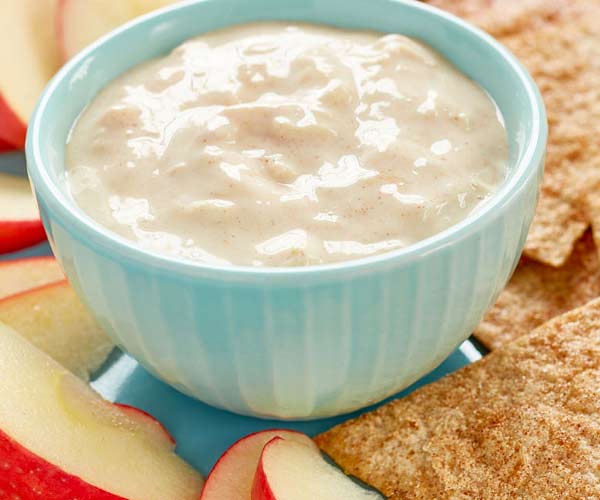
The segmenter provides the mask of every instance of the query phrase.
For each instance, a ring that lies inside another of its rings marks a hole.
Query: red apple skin
[[[0,430],[0,498],[5,499],[36,500],[40,499],[49,500],[127,500],[122,497],[109,493],[85,482],[78,477],[69,474],[26,449],[12,439],[5,433]]]
[[[126,404],[120,403],[112,403],[116,406],[123,410],[125,413],[130,412],[138,415],[144,418],[149,420],[151,424],[157,426],[163,433],[169,442],[174,446],[176,445],[176,441],[169,431],[165,428],[163,424],[153,416],[145,411],[135,407]]]
[[[268,482],[266,474],[264,470],[262,456],[258,463],[256,473],[255,473],[251,496],[251,500],[277,500]],[[272,443],[282,440],[280,437],[275,437],[267,443],[263,449],[263,451]]]
[[[15,150],[14,146],[0,139],[0,153],[7,152],[11,152],[9,151]]]
[[[231,500],[232,496],[223,497],[223,491],[220,485],[221,478],[224,470],[227,476],[231,476],[232,473],[230,469],[232,463],[235,463],[235,454],[240,452],[240,447],[244,447],[244,452],[248,453],[247,443],[255,443],[262,440],[265,434],[271,434],[267,440],[260,444],[257,450],[256,461],[249,470],[250,474],[248,483],[240,477],[238,472],[237,478],[239,491],[245,498],[251,491],[256,465],[260,460],[260,455],[265,445],[276,437],[278,439],[289,439],[296,434],[299,438],[303,437],[318,450],[316,446],[310,438],[301,432],[290,429],[279,429],[275,428],[258,431],[247,435],[239,439],[227,448],[214,465],[207,478],[199,500]],[[229,487],[227,493],[231,493]],[[234,462],[231,462],[233,456]],[[280,434],[275,436],[273,434]]]
[[[24,149],[25,141],[27,127],[12,109],[0,92],[0,139],[4,143],[12,146],[17,149]]]
[[[14,252],[33,245],[40,243],[46,239],[46,234],[41,220],[35,220],[13,221],[4,221],[0,220],[0,254]]]

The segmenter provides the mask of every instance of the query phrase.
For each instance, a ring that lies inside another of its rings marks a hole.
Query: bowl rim
[[[93,243],[111,258],[117,256],[132,264],[189,278],[198,276],[221,280],[235,279],[252,280],[276,279],[295,280],[299,275],[325,278],[338,273],[366,273],[374,267],[401,263],[408,264],[478,232],[488,219],[513,199],[535,173],[544,156],[547,138],[546,112],[540,92],[532,77],[516,57],[498,41],[484,31],[445,11],[414,0],[388,0],[390,4],[402,8],[416,10],[439,21],[452,23],[488,45],[506,62],[517,77],[527,97],[528,111],[532,118],[532,127],[527,131],[525,152],[514,166],[512,174],[488,200],[464,219],[446,229],[427,238],[402,248],[378,254],[333,263],[292,267],[259,267],[236,265],[217,265],[182,259],[148,250],[102,226],[68,200],[64,192],[52,179],[42,158],[40,147],[45,112],[56,88],[63,85],[70,72],[103,46],[106,41],[140,25],[149,25],[166,14],[189,8],[193,5],[207,3],[213,0],[187,0],[146,14],[126,23],[102,37],[84,49],[65,64],[49,82],[38,101],[28,127],[26,143],[27,169],[36,194],[41,193],[43,199],[60,218],[62,226],[77,231],[82,239]]]

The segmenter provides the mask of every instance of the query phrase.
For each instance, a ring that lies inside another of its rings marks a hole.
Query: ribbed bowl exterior
[[[48,223],[56,253],[74,287],[110,334],[145,367],[179,389],[210,404],[240,413],[279,418],[314,418],[344,413],[381,400],[405,387],[438,365],[471,333],[510,276],[519,257],[535,207],[537,184],[533,182],[500,213],[494,214],[481,231],[426,254],[407,264],[392,259],[368,273],[352,273],[335,279],[289,285],[267,281],[257,285],[196,279],[189,281],[144,267],[134,268],[100,252],[87,242],[76,240],[46,212],[44,218]]]
[[[284,3],[277,0],[206,0],[184,3],[123,28],[84,51],[64,67],[45,91],[29,127],[27,147],[28,169],[52,247],[79,295],[117,343],[155,374],[182,391],[215,406],[245,414],[286,419],[308,419],[344,413],[374,403],[402,389],[438,365],[471,332],[507,282],[519,258],[534,211],[542,170],[546,134],[544,110],[538,92],[523,68],[489,37],[456,19],[417,2],[397,0],[292,0]],[[494,97],[507,123],[511,164],[506,182],[477,214],[431,241],[383,256],[321,268],[270,271],[208,268],[149,254],[108,232],[82,213],[69,195],[64,178],[64,145],[73,120],[101,87],[133,64],[159,55],[195,33],[237,22],[273,18],[294,19],[400,32],[424,39],[477,81]]]

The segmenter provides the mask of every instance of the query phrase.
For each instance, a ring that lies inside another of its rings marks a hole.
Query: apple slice
[[[312,449],[315,453],[320,454],[319,449],[309,437],[299,432],[285,429],[274,429],[254,433],[240,439],[228,448],[215,464],[207,479],[201,495],[200,500],[231,500],[250,499],[254,476],[261,453],[266,443],[276,437],[298,442]]]
[[[122,0],[118,2],[111,0],[60,0],[56,20],[56,30],[58,37],[58,43],[63,59],[67,60],[95,40],[122,24],[136,17],[170,4],[175,3],[176,0]]]
[[[0,140],[0,153],[9,152],[15,149],[15,147],[11,144],[1,139]]]
[[[6,297],[0,301],[0,320],[16,330],[36,346],[82,379],[87,380],[92,372],[98,369],[115,346],[80,301],[67,281],[64,280]]]
[[[155,438],[158,445],[172,450],[175,449],[176,442],[172,435],[168,431],[161,422],[148,413],[138,408],[126,404],[118,403],[113,403],[123,412],[138,423],[147,433],[148,436]]]
[[[65,279],[59,264],[54,257],[49,256],[45,257],[34,257],[0,262],[0,299],[15,294],[50,283],[61,281]]]
[[[57,0],[20,0],[16,1],[4,0],[0,3],[0,32],[5,43],[0,44],[0,115],[0,139],[17,148],[23,148],[25,140],[26,124],[45,85],[60,66],[61,62],[56,39],[55,28],[51,21],[55,16]]]
[[[5,144],[7,149],[11,146],[18,149],[23,149],[25,144],[27,126],[23,120],[9,104],[3,93],[0,90],[0,139]],[[18,103],[22,99],[19,95],[16,99]]]
[[[362,488],[337,468],[327,463],[320,454],[311,447],[299,442],[275,437],[266,444],[262,452],[256,472],[252,489],[251,500],[310,500],[321,498],[332,500],[381,500],[381,496],[376,493]]]
[[[47,237],[38,213],[38,209],[27,178],[4,174],[0,174],[0,254],[16,251],[43,241]]]
[[[0,498],[59,500],[81,499],[92,500],[197,500],[202,486],[202,477],[171,450],[157,443],[138,422],[118,407],[104,400],[88,386],[8,327],[0,324],[0,365],[2,369],[0,380],[0,447]]]

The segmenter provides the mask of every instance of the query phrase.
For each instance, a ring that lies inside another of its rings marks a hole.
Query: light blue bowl
[[[51,244],[73,286],[113,338],[149,370],[182,391],[215,406],[255,416],[305,419],[339,414],[371,404],[402,389],[438,365],[473,330],[506,283],[520,255],[535,208],[542,171],[547,131],[543,105],[534,83],[516,59],[490,37],[454,17],[416,2],[393,0],[206,0],[186,3],[146,16],[113,32],[70,61],[49,84],[30,123],[27,144],[28,168]],[[299,268],[216,267],[180,261],[143,250],[95,223],[76,206],[65,185],[64,152],[66,138],[76,117],[99,90],[119,74],[141,61],[160,56],[191,36],[231,24],[263,19],[297,20],[402,33],[420,39],[434,47],[490,93],[504,114],[510,142],[510,172],[501,189],[483,209],[447,231],[405,249],[345,263]]]

